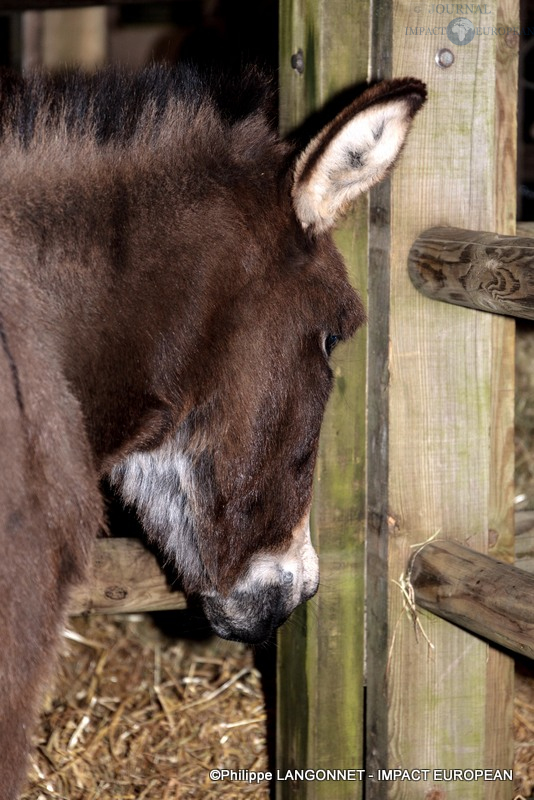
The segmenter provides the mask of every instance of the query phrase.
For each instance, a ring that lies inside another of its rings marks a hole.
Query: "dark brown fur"
[[[44,676],[49,671],[70,587],[84,577],[93,541],[104,521],[98,480],[131,452],[156,448],[182,426],[187,432],[188,452],[205,487],[198,499],[204,521],[198,544],[204,571],[192,578],[184,568],[183,583],[194,592],[211,587],[227,592],[253,553],[283,548],[308,506],[321,420],[332,377],[321,347],[325,331],[347,338],[364,319],[361,303],[347,282],[343,265],[328,235],[314,238],[303,233],[291,208],[288,167],[293,154],[277,138],[269,122],[263,90],[250,78],[222,111],[220,87],[205,88],[194,75],[153,70],[138,79],[113,75],[22,82],[7,78],[1,87],[0,280],[0,440],[2,444],[0,499],[0,666],[0,783],[3,800],[15,799],[23,778],[28,742]]]
[[[317,558],[309,538],[308,519],[321,420],[333,380],[328,358],[332,343],[350,337],[365,318],[329,232],[344,208],[388,173],[401,149],[415,112],[425,100],[425,86],[410,77],[380,85],[339,115],[299,156],[277,138],[270,119],[270,92],[253,70],[236,83],[208,82],[189,69],[152,69],[134,77],[111,72],[90,76],[7,78],[0,81],[0,496],[0,784],[3,800],[15,800],[23,780],[29,736],[43,682],[52,664],[71,586],[83,579],[104,514],[98,481],[106,475],[126,502],[133,503],[149,537],[175,567],[187,592],[198,595],[214,630],[228,638],[261,642],[318,588]]]

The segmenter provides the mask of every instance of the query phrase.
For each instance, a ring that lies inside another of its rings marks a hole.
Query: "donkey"
[[[109,70],[95,75],[4,77],[0,83],[0,437],[0,790],[3,800],[16,799],[23,782],[32,725],[73,586],[84,580],[94,539],[105,524],[100,479],[106,475],[125,502],[134,505],[148,536],[175,566],[186,592],[199,598],[216,633],[249,642],[261,641],[319,587],[317,558],[310,541],[308,518],[321,419],[333,381],[328,359],[336,343],[351,336],[364,321],[364,311],[329,233],[354,198],[385,177],[399,154],[413,118],[425,99],[425,86],[413,78],[390,80],[367,91],[331,122],[300,153],[276,135],[269,110],[272,92],[254,69],[236,83],[205,79],[190,68],[152,68],[135,76]]]

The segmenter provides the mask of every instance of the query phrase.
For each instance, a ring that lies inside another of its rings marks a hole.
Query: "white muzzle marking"
[[[236,583],[228,595],[223,596],[216,592],[209,592],[203,595],[203,608],[215,631],[224,638],[233,638],[244,641],[257,642],[266,640],[275,628],[282,624],[296,607],[313,596],[317,590],[319,581],[318,559],[310,540],[308,513],[294,531],[290,545],[283,554],[259,554],[253,558],[243,578]]]
[[[289,583],[289,576],[292,575],[291,602],[293,608],[313,595],[317,590],[319,582],[319,567],[318,558],[311,542],[308,512],[293,533],[291,544],[284,554],[259,554],[253,558],[244,578],[236,584],[233,591],[247,592],[260,590],[264,587]]]

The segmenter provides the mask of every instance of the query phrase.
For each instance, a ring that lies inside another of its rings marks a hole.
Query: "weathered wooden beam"
[[[429,780],[417,783],[378,780],[384,768],[414,769],[424,764],[432,769],[448,764],[467,769],[472,764],[497,763],[509,769],[514,761],[510,732],[513,707],[513,663],[508,656],[432,614],[424,628],[436,647],[431,655],[417,641],[397,583],[416,544],[429,539],[438,529],[457,539],[461,531],[475,549],[485,552],[490,545],[505,558],[513,556],[513,320],[496,314],[483,314],[441,303],[431,303],[413,288],[406,268],[408,253],[419,233],[437,224],[514,234],[517,51],[500,36],[475,36],[468,47],[453,47],[443,28],[441,34],[412,36],[417,18],[411,0],[373,0],[372,76],[414,75],[428,83],[429,101],[416,120],[399,165],[392,173],[390,187],[382,185],[371,196],[370,264],[368,314],[369,360],[368,536],[367,545],[367,773],[366,800],[413,800],[447,795],[447,800],[507,800],[514,789],[505,781],[490,784],[457,782],[443,788]],[[499,25],[517,24],[517,0],[500,0],[491,8]],[[445,48],[455,57],[451,68],[439,67],[440,48]],[[483,25],[483,15],[473,14],[473,25]],[[484,141],[483,158],[473,157]]]
[[[69,610],[71,614],[93,613],[142,612],[181,609],[186,607],[186,600],[183,593],[171,587],[156,557],[138,540],[131,538],[111,538],[96,540],[94,559],[89,580],[74,593]]]
[[[312,536],[319,555],[322,585],[315,599],[303,605],[280,632],[278,654],[277,765],[278,769],[337,769],[341,764],[363,769],[364,731],[364,614],[366,422],[366,328],[336,353],[333,365],[336,382],[323,425],[316,473],[312,519]],[[367,0],[280,0],[280,126],[285,135],[344,90],[366,80],[368,65],[369,9]],[[368,202],[364,197],[336,232],[336,242],[343,254],[352,280],[365,297],[367,280]],[[333,788],[330,782],[294,780],[276,782],[277,800],[330,800]],[[363,782],[336,782],[335,800],[357,800],[363,795]],[[301,50],[302,64],[293,58]]]
[[[522,236],[509,236],[492,233],[436,226],[425,231],[414,241],[408,256],[408,269],[411,280],[418,290],[430,298],[470,308],[526,319],[534,319],[534,239]]]
[[[422,546],[413,557],[409,572],[417,604],[439,616],[510,650],[534,659],[534,575],[475,551],[454,541],[439,540]]]

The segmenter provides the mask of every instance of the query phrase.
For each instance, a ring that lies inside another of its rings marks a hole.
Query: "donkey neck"
[[[75,171],[57,171],[55,181],[24,180],[9,193],[9,212],[0,199],[0,216],[17,246],[17,261],[30,293],[41,295],[41,317],[37,323],[61,357],[65,375],[82,406],[90,439],[98,464],[121,452],[126,445],[154,444],[193,401],[193,383],[201,384],[206,378],[202,363],[191,364],[193,353],[202,360],[217,336],[216,313],[250,276],[246,274],[254,255],[250,249],[243,259],[246,203],[232,189],[213,182],[201,191],[193,185],[190,171],[171,173],[164,157],[145,166],[124,159],[108,173],[105,160]],[[197,168],[197,180],[204,178]]]

